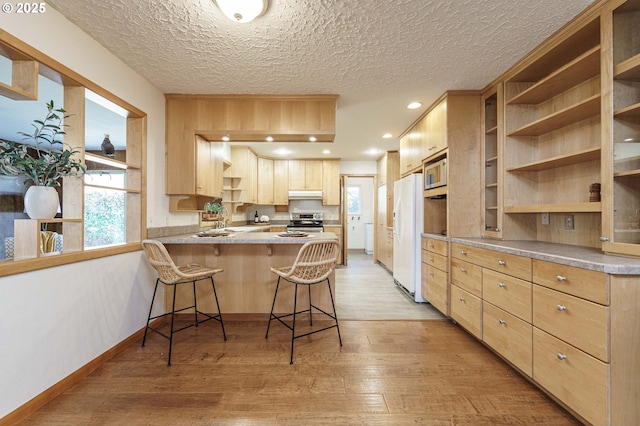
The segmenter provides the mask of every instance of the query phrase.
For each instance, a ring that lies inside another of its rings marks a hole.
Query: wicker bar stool
[[[316,240],[305,243],[300,249],[292,266],[277,268],[271,268],[271,272],[278,274],[278,279],[271,310],[265,338],[268,338],[271,321],[276,320],[292,331],[290,359],[290,364],[293,364],[294,343],[295,339],[336,327],[341,347],[342,343],[336,311],[329,278],[338,260],[339,252],[339,243],[334,240]],[[310,325],[313,325],[312,318],[312,308],[334,320],[335,324],[296,336],[296,315],[308,312]],[[293,313],[277,316],[273,312],[281,279],[295,284]],[[326,281],[333,310],[333,315],[312,304],[311,297],[311,285],[318,284]],[[297,294],[299,285],[304,285],[308,286],[309,308],[301,311],[297,311]],[[288,324],[281,319],[292,316],[292,325]]]
[[[226,341],[226,335],[216,291],[213,276],[224,269],[213,269],[195,263],[182,266],[176,266],[163,244],[155,240],[143,240],[142,245],[149,261],[158,274],[142,343],[144,348],[148,330],[153,331],[169,340],[168,362],[166,366],[171,366],[171,358],[173,338],[174,333],[211,320],[215,320],[220,322],[224,339]],[[213,315],[197,310],[196,281],[210,279],[217,308],[219,314]],[[151,317],[154,302],[159,283],[174,287],[172,307],[171,312]],[[194,305],[175,310],[177,284],[192,283],[193,289]],[[194,308],[194,322],[174,330],[175,313],[183,311]],[[171,319],[169,335],[149,325],[150,321],[159,318],[171,315]],[[198,314],[203,315],[204,319],[199,320]]]

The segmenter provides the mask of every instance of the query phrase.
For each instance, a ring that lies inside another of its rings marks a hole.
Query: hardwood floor
[[[147,337],[147,346],[132,345],[72,388],[24,421],[24,425],[381,425],[578,425],[577,421],[485,347],[457,326],[446,320],[341,320],[342,348],[334,329],[296,340],[294,365],[289,365],[290,331],[279,324],[272,324],[268,340],[264,338],[267,317],[262,321],[224,321],[228,340],[223,342],[219,324],[211,322],[175,334],[171,368],[166,366],[167,341],[154,333]]]

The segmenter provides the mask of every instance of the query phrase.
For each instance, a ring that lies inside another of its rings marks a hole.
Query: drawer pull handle
[[[462,251],[461,249],[460,254],[465,255],[467,254],[467,252],[463,250]]]
[[[566,277],[558,275],[556,278],[558,282],[559,281],[562,282],[562,281],[566,281]]]
[[[564,360],[568,357],[566,355],[559,353],[558,352],[557,357],[560,360]]]
[[[466,268],[461,268],[461,270],[460,268],[461,272],[466,273],[467,272]]]
[[[460,297],[460,299],[459,300],[463,302],[465,301],[464,297]]]
[[[501,324],[506,324],[506,321],[502,319],[500,319],[499,322]]]
[[[503,266],[506,265],[506,262],[502,260],[499,260],[498,262],[498,266],[499,265]]]
[[[501,282],[497,284],[499,285],[498,286],[502,288],[503,288],[507,285]]]
[[[567,310],[566,306],[562,305],[557,305],[557,310],[559,311],[563,311]]]
[[[431,243],[430,243],[427,245],[431,248],[432,248],[435,246]]]

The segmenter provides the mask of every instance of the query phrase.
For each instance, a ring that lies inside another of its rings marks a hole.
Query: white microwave
[[[423,174],[425,182],[425,189],[431,189],[448,185],[447,184],[447,179],[446,158],[443,159],[436,162],[425,164]]]

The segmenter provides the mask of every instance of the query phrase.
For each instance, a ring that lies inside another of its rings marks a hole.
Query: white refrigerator
[[[423,202],[422,173],[416,173],[394,182],[393,241],[393,275],[394,281],[408,292],[416,302],[426,302],[421,293],[421,236],[423,224]]]

